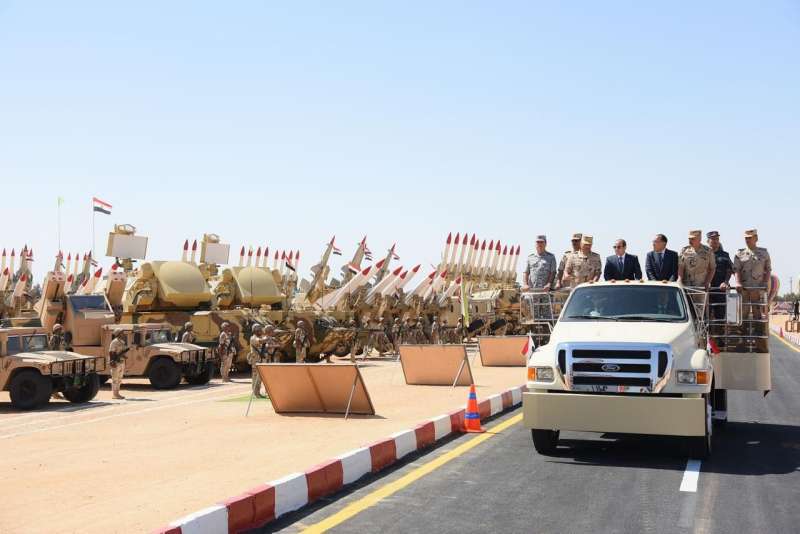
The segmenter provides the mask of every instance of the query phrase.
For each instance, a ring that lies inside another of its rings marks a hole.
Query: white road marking
[[[175,407],[190,405],[215,400],[222,400],[241,396],[242,390],[222,396],[210,396],[190,401],[177,403],[172,403],[136,411],[126,411],[121,413],[111,414],[106,416],[69,423],[33,429],[5,435],[0,435],[0,440],[49,431],[98,422],[119,417],[133,416]],[[121,405],[125,405],[124,401]]]
[[[680,492],[696,492],[698,484],[701,465],[701,460],[689,459],[686,466],[680,488]]]

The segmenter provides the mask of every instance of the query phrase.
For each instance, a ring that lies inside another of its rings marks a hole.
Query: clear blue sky
[[[531,248],[535,234],[546,232],[556,253],[564,251],[571,231],[593,233],[598,253],[610,255],[613,238],[627,237],[630,252],[644,254],[655,231],[665,232],[676,249],[689,229],[720,229],[727,249],[742,247],[741,231],[757,226],[785,287],[800,271],[797,222],[800,193],[800,5],[796,2],[532,2],[140,2],[124,5],[106,2],[29,2],[0,0],[0,177],[3,193],[0,248],[33,244],[41,271],[56,251],[56,197],[63,194],[63,248],[82,251],[89,246],[90,197],[96,195],[114,204],[113,217],[98,216],[98,245],[115,221],[131,223],[150,238],[151,259],[177,258],[184,239],[215,231],[236,248],[245,242],[303,249],[305,270],[318,257],[324,242],[335,233],[346,258],[365,232],[376,255],[396,240],[403,264],[436,262],[447,232],[465,231]]]

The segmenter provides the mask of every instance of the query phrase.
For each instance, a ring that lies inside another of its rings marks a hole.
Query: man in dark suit
[[[604,269],[604,280],[640,280],[643,276],[637,256],[626,254],[627,242],[623,239],[618,239],[614,246],[615,254],[607,257]]]
[[[649,280],[665,281],[676,281],[678,274],[678,256],[677,252],[667,249],[667,237],[663,234],[657,234],[652,242],[653,246],[653,250],[647,254],[646,261],[646,273]]]

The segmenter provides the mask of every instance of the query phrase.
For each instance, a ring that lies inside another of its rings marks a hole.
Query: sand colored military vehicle
[[[12,406],[25,411],[46,405],[54,392],[61,392],[68,401],[75,403],[88,402],[96,396],[99,387],[98,374],[106,372],[106,358],[85,356],[73,352],[48,350],[48,337],[43,328],[0,328],[0,390],[9,390]]]

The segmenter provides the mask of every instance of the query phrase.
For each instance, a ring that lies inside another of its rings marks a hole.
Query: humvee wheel
[[[351,349],[344,343],[338,343],[335,347],[333,352],[336,357],[342,357],[346,356],[350,353]]]
[[[101,386],[105,384],[110,378],[110,376],[106,375],[97,375],[98,379],[98,385]]]
[[[99,389],[99,383],[97,375],[93,374],[87,377],[87,381],[82,387],[72,387],[64,390],[63,395],[69,401],[73,403],[85,403],[95,398]]]
[[[533,442],[535,450],[540,454],[545,455],[550,455],[554,453],[557,447],[559,438],[560,431],[556,430],[546,430],[532,429],[531,432]]]
[[[712,407],[709,395],[705,395],[706,403],[705,432],[705,436],[694,436],[688,438],[688,453],[691,458],[703,460],[708,458],[711,454],[712,450],[713,425],[712,418]]]
[[[197,374],[193,376],[187,378],[187,383],[194,385],[202,385],[207,384],[210,380],[214,372],[214,368],[212,363],[208,362],[205,366],[204,370]]]
[[[175,362],[168,358],[161,357],[155,360],[150,366],[148,373],[148,377],[152,386],[156,389],[171,389],[177,387],[181,380],[181,370]]]
[[[33,409],[48,403],[52,392],[52,382],[48,379],[42,376],[38,371],[28,369],[20,372],[12,379],[9,389],[12,406],[18,409],[25,410]]]

